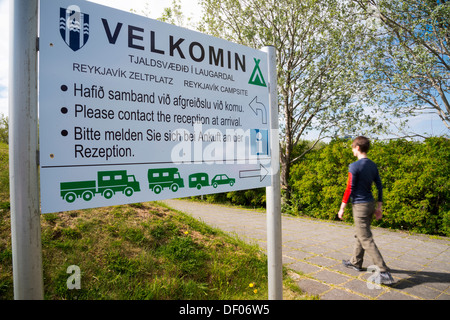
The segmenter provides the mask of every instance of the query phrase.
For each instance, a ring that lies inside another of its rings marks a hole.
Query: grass
[[[267,299],[267,258],[256,245],[250,245],[217,229],[211,227],[183,213],[172,210],[158,203],[142,203],[138,204],[47,214],[41,216],[44,287],[45,299],[171,299],[220,299]],[[9,207],[0,210],[0,299],[13,299],[13,294]],[[71,274],[66,272],[70,265],[77,265],[81,270],[80,289],[68,289],[67,281]],[[285,274],[285,296],[291,299],[301,299],[306,298]]]

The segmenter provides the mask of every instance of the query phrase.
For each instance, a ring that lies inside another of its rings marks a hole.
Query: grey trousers
[[[381,272],[390,271],[375,243],[373,238],[370,226],[375,210],[375,203],[370,202],[368,203],[363,203],[353,204],[352,206],[355,228],[355,240],[353,254],[350,260],[351,263],[360,268],[362,267],[365,251],[370,256],[374,264],[379,268]]]

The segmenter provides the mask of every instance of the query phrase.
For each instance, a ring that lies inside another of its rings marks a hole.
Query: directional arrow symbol
[[[263,124],[267,124],[267,111],[265,105],[262,103],[257,101],[257,96],[255,96],[255,98],[251,101],[249,105],[253,112],[257,115],[258,115],[258,110],[261,112],[262,116],[262,122]]]
[[[260,178],[260,182],[263,181],[269,172],[261,163],[259,169],[247,170],[240,170],[239,173],[239,178],[249,178],[258,177]]]

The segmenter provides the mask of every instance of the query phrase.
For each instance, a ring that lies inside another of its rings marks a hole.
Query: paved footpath
[[[353,226],[340,222],[332,222],[282,215],[282,253],[284,266],[295,271],[295,279],[302,290],[323,300],[435,300],[450,300],[450,238],[437,237],[393,231],[381,228],[372,228],[375,240],[396,282],[393,286],[377,286],[366,282],[374,273],[355,271],[342,266],[342,259],[350,259],[353,242]],[[265,213],[245,209],[181,200],[166,200],[165,203],[174,209],[185,212],[209,225],[234,234],[251,243],[260,245],[266,251],[266,218]],[[364,268],[370,267],[371,259],[365,256]]]

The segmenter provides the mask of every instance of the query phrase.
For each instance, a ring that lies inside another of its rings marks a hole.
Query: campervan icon
[[[179,188],[184,188],[184,182],[179,173],[178,168],[165,168],[161,169],[148,169],[148,175],[149,189],[153,191],[155,194],[159,194],[164,188],[168,188],[174,192],[177,192]]]

